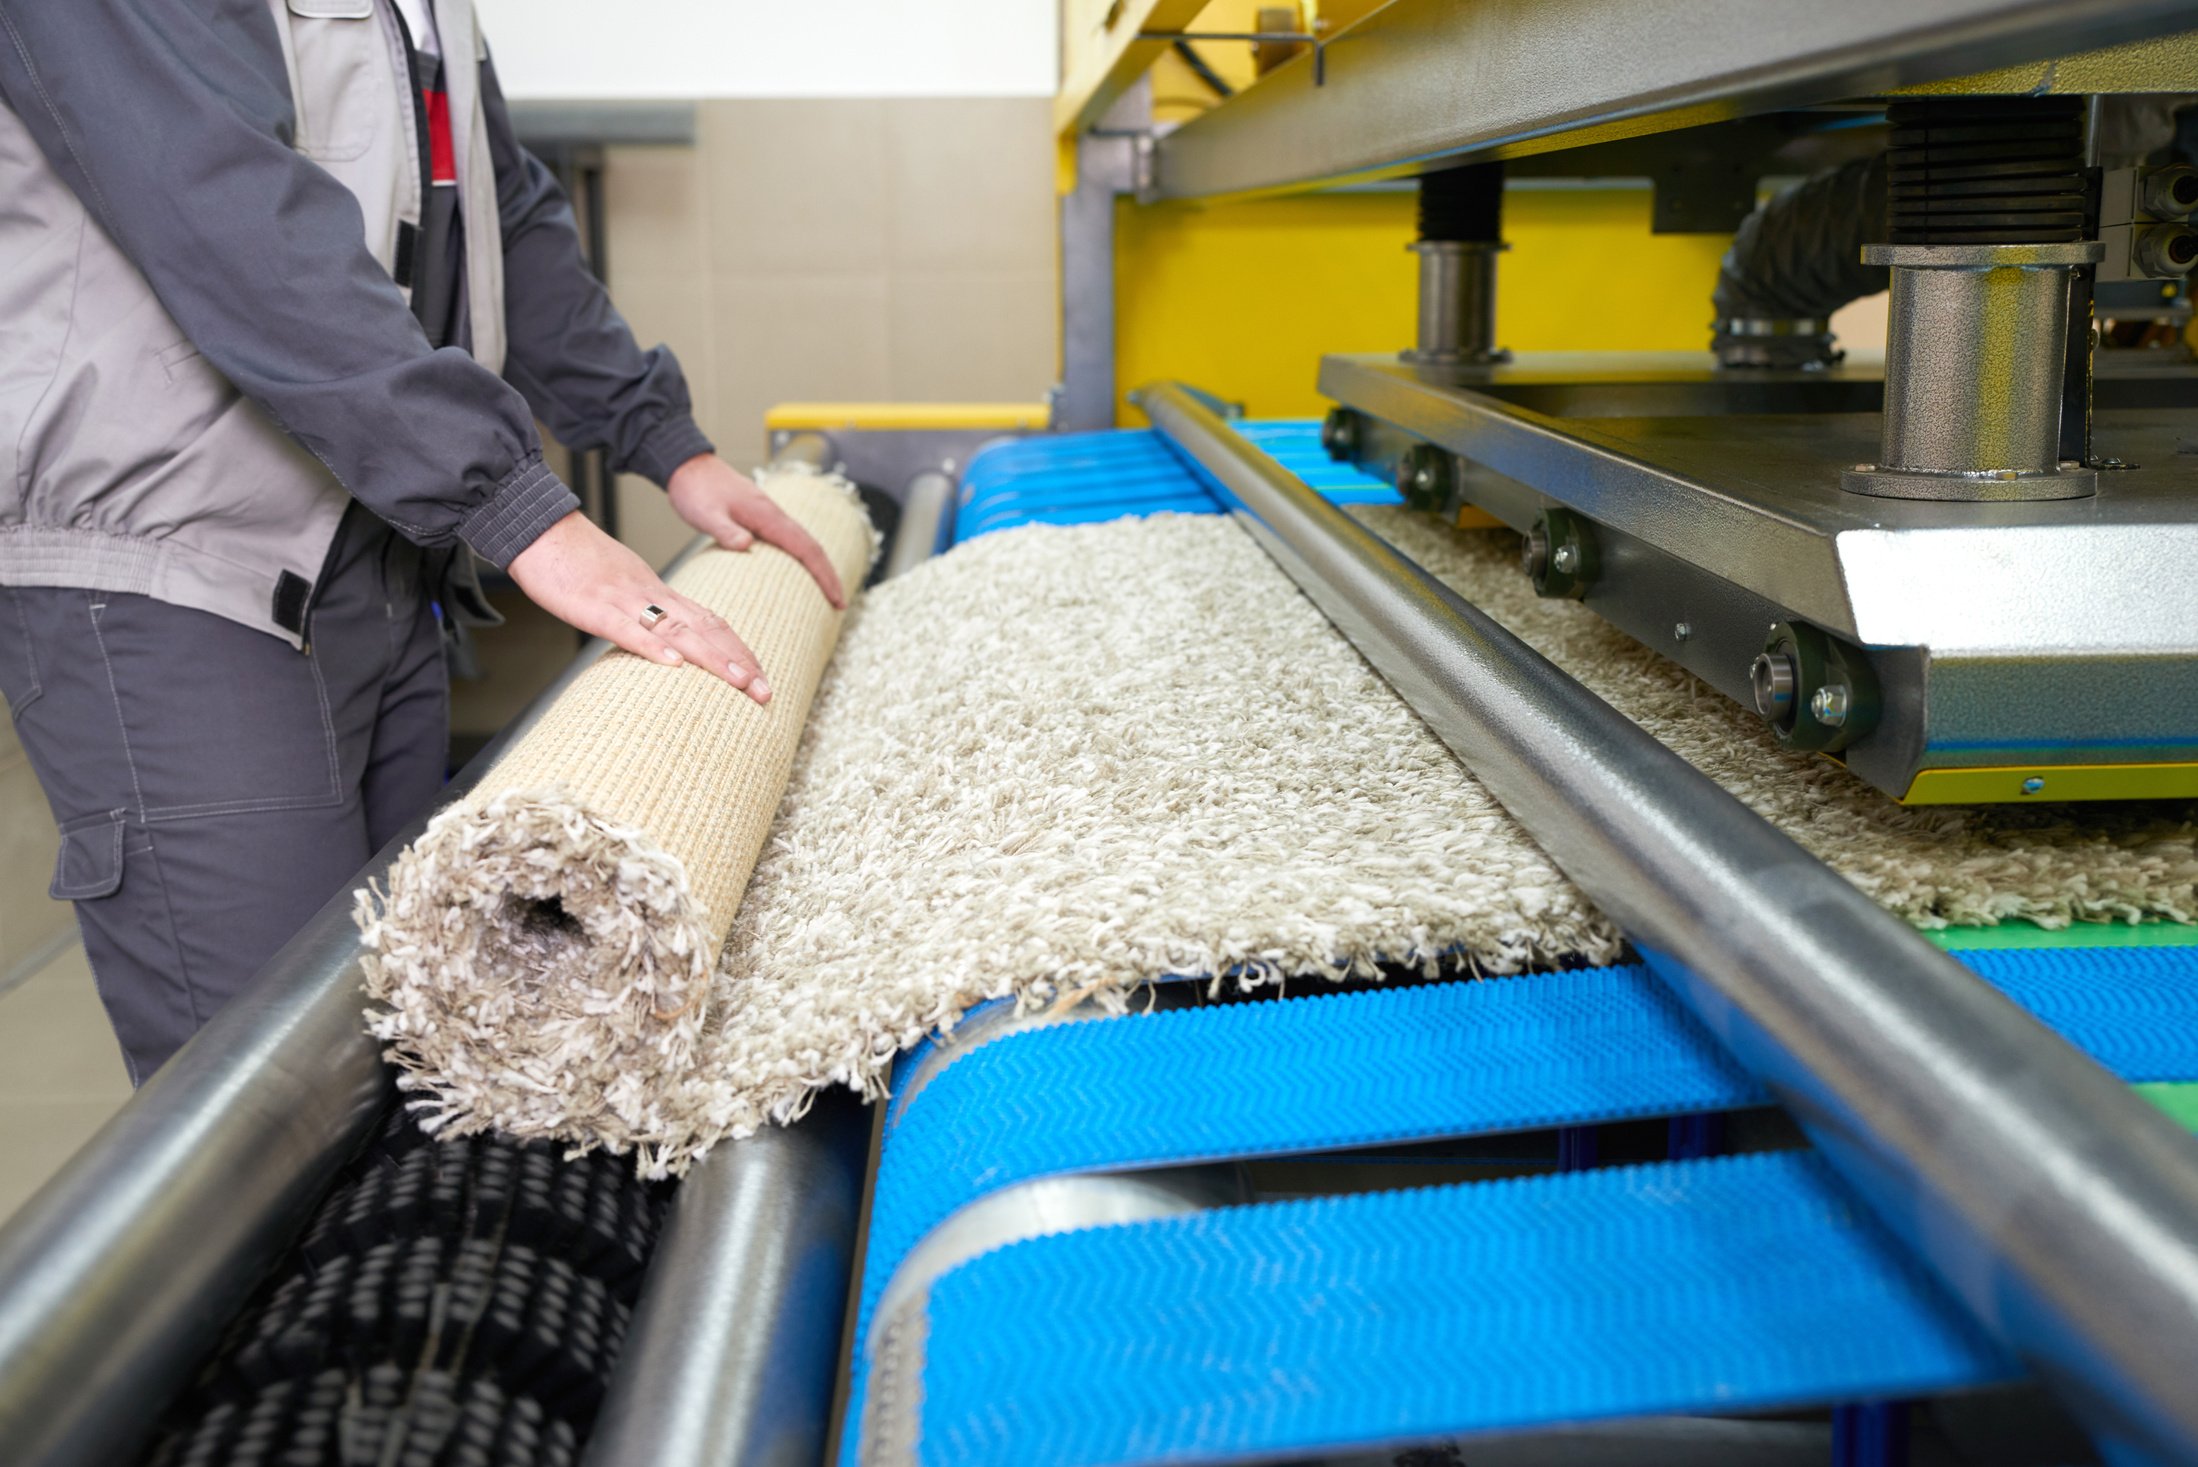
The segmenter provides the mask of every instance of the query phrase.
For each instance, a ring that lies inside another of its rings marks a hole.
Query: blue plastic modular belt
[[[1032,523],[1077,524],[1164,512],[1216,513],[1220,503],[1156,432],[1146,429],[1033,438],[999,444],[976,455],[965,470],[954,529],[957,544],[986,533]],[[1394,489],[1349,465],[1333,463],[1319,445],[1317,422],[1288,420],[1239,424],[1246,437],[1277,456],[1316,489],[1339,503],[1396,502]]]
[[[1060,1026],[1005,1036],[953,1061],[892,1117],[871,1218],[862,1317],[905,1253],[958,1208],[988,1193],[1042,1175],[1349,1148],[1727,1110],[1768,1103],[1769,1098],[1645,968],[1626,966],[1518,978],[1428,985],[1166,1012],[1145,1019]],[[2127,1081],[2198,1079],[2198,948],[1969,951],[1959,959]]]
[[[957,1059],[893,1111],[872,1209],[858,1348],[879,1292],[906,1251],[959,1206],[1032,1176],[1233,1156],[1290,1153],[1742,1107],[1767,1099],[1645,969],[1622,967],[1469,983],[1449,983],[1162,1013],[1146,1019],[1065,1026],[1006,1036]],[[1959,958],[2129,1081],[2198,1078],[2198,948],[1966,951]],[[851,1421],[857,1421],[865,1376],[858,1368]],[[1697,1239],[1705,1250],[1723,1246],[1714,1226]],[[1813,1400],[1835,1399],[1845,1387],[1829,1380]]]
[[[1512,1427],[1710,1409],[1728,1413],[1857,1396],[1918,1396],[2015,1377],[2018,1367],[1977,1331],[1809,1153],[1781,1153],[1243,1208],[1035,1239],[981,1257],[941,1278],[930,1295],[918,1459],[942,1467],[1071,1467],[1283,1457],[1340,1447]]]

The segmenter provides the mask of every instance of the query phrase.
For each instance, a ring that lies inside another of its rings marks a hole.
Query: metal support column
[[[1149,167],[1149,84],[1142,84],[1111,111],[1099,130],[1078,138],[1076,188],[1060,200],[1060,256],[1062,311],[1062,378],[1055,390],[1054,429],[1067,432],[1111,429],[1116,423],[1115,209],[1119,197],[1137,192],[1141,176]]]

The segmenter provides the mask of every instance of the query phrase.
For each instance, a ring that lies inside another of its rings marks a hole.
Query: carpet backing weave
[[[589,668],[493,766],[474,792],[442,813],[394,863],[383,891],[358,896],[371,1032],[383,1041],[427,1123],[456,1134],[493,1128],[521,1137],[557,1136],[639,1152],[649,1168],[656,1147],[691,1134],[691,1121],[665,1108],[689,1066],[706,1016],[711,971],[779,803],[815,690],[844,621],[793,557],[763,544],[743,553],[704,549],[671,577],[673,589],[725,617],[755,653],[774,689],[764,706],[695,665],[665,666],[615,649]],[[843,480],[798,470],[767,475],[763,488],[821,542],[848,587],[862,584],[876,537],[859,502]]]

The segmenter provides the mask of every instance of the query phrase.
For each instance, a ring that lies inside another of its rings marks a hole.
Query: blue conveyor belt
[[[1046,1175],[1342,1149],[1737,1109],[1770,1099],[1644,967],[1628,966],[1164,1012],[1129,1020],[1052,1027],[1011,1034],[955,1059],[891,1118],[871,1220],[863,1316],[906,1251],[960,1206],[1012,1184]],[[2198,948],[1969,951],[1961,960],[2129,1082],[2198,1080]]]
[[[1759,1410],[1846,1397],[1923,1395],[2015,1377],[2018,1367],[1972,1327],[1811,1153],[1781,1153],[1252,1207],[1032,1239],[981,1257],[944,1277],[932,1292],[921,1407],[920,1461],[938,1467],[1070,1467],[1282,1457],[1342,1446],[1638,1415]]]
[[[962,1205],[1025,1180],[1048,1175],[1341,1149],[1750,1107],[1769,1099],[1645,969],[1631,966],[1192,1009],[1009,1034],[956,1058],[892,1113],[873,1203],[860,1312],[865,1334],[878,1295],[905,1253]],[[1984,950],[1960,954],[1962,961],[2130,1081],[2198,1079],[2198,946],[2148,949]],[[1949,1306],[1890,1255],[1871,1266],[1901,1285],[1870,1283],[1863,1293],[1882,1306],[1852,1314],[1859,1338],[1890,1342],[1868,1374],[1835,1349],[1841,1368],[1810,1371],[1838,1339],[1761,1344],[1764,1373],[1733,1377],[1730,1398],[1712,1391],[1655,1409],[1736,1410],[1739,1403],[1897,1394],[1921,1388],[1899,1363],[1910,1347],[1943,1366],[1935,1324]],[[1815,1328],[1790,1310],[1789,1280],[1761,1272],[1762,1287],[1747,1299],[1744,1280],[1766,1265],[1753,1232],[1729,1228],[1715,1207],[1694,1207],[1691,1179],[1675,1196],[1687,1203],[1628,1223],[1649,1297],[1626,1305],[1685,1313],[1703,1270],[1740,1279],[1722,1326],[1778,1337]],[[1842,1200],[1821,1244],[1814,1288],[1844,1298],[1845,1251],[1890,1249],[1846,1217]],[[1838,1187],[1807,1168],[1765,1172],[1773,1202],[1807,1212]],[[1641,1338],[1629,1315],[1604,1320],[1611,1369],[1632,1368]],[[1142,1360],[1206,1347],[1176,1339],[1162,1316],[1146,1315]],[[1512,1427],[1572,1420],[1530,1394],[1513,1397]],[[1460,1396],[1445,1432],[1481,1427],[1490,1403]],[[1613,1184],[1603,1205],[1623,1211],[1648,1183]],[[935,1346],[929,1356],[926,1391],[957,1367]],[[2002,1371],[1995,1358],[1951,1383],[1982,1384]],[[1328,1257],[1329,1248],[1310,1239],[1284,1254]],[[1461,1271],[1497,1267],[1477,1254],[1453,1260]],[[933,1314],[932,1341],[952,1339],[951,1321]],[[1276,1415],[1273,1430],[1297,1432],[1305,1423]],[[1306,1391],[1342,1389],[1308,1375]],[[1691,1265],[1655,1250],[1687,1252]]]
[[[996,445],[975,456],[964,473],[954,528],[955,544],[990,532],[1033,523],[1076,524],[1163,512],[1218,513],[1219,502],[1155,431],[1143,429],[1011,441]],[[1317,421],[1277,420],[1242,424],[1245,435],[1338,504],[1397,502],[1395,489],[1352,466],[1331,461],[1319,445]]]

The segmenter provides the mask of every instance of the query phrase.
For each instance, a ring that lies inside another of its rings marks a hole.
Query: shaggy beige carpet
[[[636,1152],[643,1172],[681,1171],[716,1141],[794,1118],[827,1083],[880,1093],[893,1055],[990,997],[1038,1007],[1085,996],[1120,1005],[1140,983],[1174,974],[1248,985],[1373,973],[1377,960],[1429,968],[1446,956],[1491,973],[1561,958],[1614,959],[1621,938],[1242,531],[1220,516],[1168,516],[1082,527],[1032,527],[986,536],[873,591],[847,625],[704,1004],[691,976],[572,1006],[533,989],[511,998],[481,963],[456,974],[408,952],[407,983],[378,1022],[431,1098],[430,1125],[511,1129]],[[2198,836],[2187,809],[1902,809],[1829,762],[1782,751],[1752,716],[1572,603],[1536,600],[1516,564],[1516,539],[1377,509],[1373,526],[1906,919],[1922,924],[2189,918],[2198,910]],[[637,915],[605,917],[621,940],[644,944],[659,903],[619,891]],[[557,1028],[523,1011],[548,1001],[566,1026],[547,1044],[512,1039]],[[752,818],[706,791],[688,807],[729,822]]]

